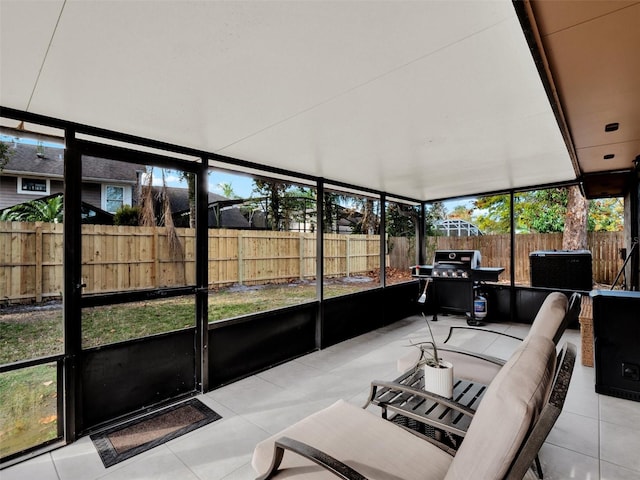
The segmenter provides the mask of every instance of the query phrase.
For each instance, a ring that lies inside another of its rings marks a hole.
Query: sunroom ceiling
[[[640,156],[640,2],[624,0],[590,1],[586,0],[558,1],[532,0],[531,5],[539,32],[541,48],[545,51],[549,70],[554,81],[583,176],[585,193],[592,197],[621,195],[625,192],[628,176],[624,172],[634,168],[634,160]],[[618,129],[608,131],[605,125],[618,123]]]
[[[185,146],[421,200],[447,197],[576,179],[575,170],[530,53],[511,1],[308,1],[286,2],[260,1],[45,1],[1,0],[0,105]]]

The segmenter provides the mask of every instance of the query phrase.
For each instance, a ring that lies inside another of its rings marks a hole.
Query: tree
[[[325,191],[323,197],[323,210],[322,229],[323,233],[331,233],[338,230],[338,225],[337,227],[339,201],[341,197],[339,194],[327,191]]]
[[[624,204],[620,198],[607,198],[601,199],[589,200],[588,231],[622,231],[624,224]]]
[[[578,186],[574,185],[568,187],[567,198],[567,204],[562,245],[563,250],[574,250],[587,249],[587,229],[588,201],[582,194]]]
[[[499,233],[508,233],[510,230],[510,195],[496,195],[480,197],[474,201],[474,206],[475,212],[481,211],[473,216],[468,220],[479,228],[482,232],[498,234]]]
[[[519,213],[517,227],[518,230],[531,231],[542,233],[562,232],[564,229],[565,220],[567,209],[567,190],[564,188],[553,188],[549,189],[527,192],[527,201],[521,204],[523,208],[519,209]]]
[[[437,222],[446,218],[446,210],[442,202],[433,202],[425,207],[425,242],[424,246],[420,246],[421,250],[420,253],[427,262],[431,262],[434,257],[435,251],[437,248],[437,238],[440,234],[435,226]]]
[[[375,234],[379,232],[380,223],[379,206],[379,202],[373,200],[366,197],[363,201],[362,231],[363,233],[371,235]]]
[[[10,145],[4,142],[0,141],[0,173],[2,172],[9,161],[13,153],[10,148]]]
[[[153,195],[152,191],[153,177],[153,170],[151,167],[147,167],[145,181],[141,188],[140,203],[140,210],[139,225],[149,227],[156,226],[156,220]]]
[[[623,229],[623,206],[620,199],[586,200],[577,186],[522,192],[518,192],[515,196],[514,212],[516,232],[546,233],[563,232],[563,250],[587,249],[587,231],[618,231]],[[509,233],[509,195],[481,197],[474,202],[474,207],[481,212],[473,216],[473,222],[483,231],[493,233]]]
[[[379,230],[379,222],[378,202],[376,202],[372,199],[364,197],[350,197],[353,207],[349,210],[352,217],[355,222],[352,233],[367,234],[376,234]]]
[[[447,215],[447,218],[451,219],[455,219],[464,220],[472,224],[472,216],[473,210],[468,208],[464,205],[457,205],[450,214]]]
[[[286,190],[282,199],[284,223],[284,227],[287,231],[291,229],[291,222],[294,221],[303,226],[305,232],[307,228],[307,220],[310,219],[310,230],[315,232],[315,209],[316,199],[315,190],[311,188],[300,187],[297,187]]]
[[[254,179],[254,190],[258,195],[266,197],[266,209],[267,217],[271,230],[280,230],[282,227],[283,214],[281,200],[290,185],[284,182],[273,180]]]
[[[181,171],[177,171],[178,175],[181,180],[186,181],[188,190],[189,216],[189,228],[195,228],[196,224],[196,188],[195,183],[196,175],[193,173]],[[166,184],[164,180],[165,176],[163,169],[163,180],[165,191],[166,189]]]
[[[446,210],[442,202],[434,202],[426,206],[425,211],[425,230],[426,235],[430,236],[434,236],[438,235],[437,231],[435,226],[437,222],[446,218]]]
[[[419,228],[419,210],[416,206],[399,203],[391,202],[387,204],[386,215],[386,233],[391,237],[417,237],[417,228]]]
[[[235,193],[232,184],[228,182],[222,182],[217,184],[217,187],[221,192],[224,197],[231,199],[235,199],[239,198]]]

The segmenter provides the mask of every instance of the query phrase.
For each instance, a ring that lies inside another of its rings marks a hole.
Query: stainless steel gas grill
[[[479,250],[439,250],[435,252],[433,265],[418,265],[412,268],[412,276],[417,278],[426,279],[425,293],[430,282],[431,284],[431,292],[434,309],[433,321],[437,321],[437,314],[439,310],[450,310],[464,313],[468,315],[467,323],[474,326],[481,325],[481,321],[476,318],[474,306],[475,290],[481,282],[498,280],[500,274],[504,271],[504,267],[481,267],[481,256]]]

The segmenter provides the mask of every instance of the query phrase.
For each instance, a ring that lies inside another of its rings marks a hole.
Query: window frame
[[[34,195],[41,196],[50,194],[50,179],[46,178],[31,176],[18,176],[17,179],[17,183],[16,188],[17,194],[28,195]],[[35,180],[44,181],[45,185],[45,190],[25,190],[23,187],[23,180]]]
[[[111,183],[102,183],[101,186],[101,209],[110,213],[115,214],[118,209],[114,210],[109,210],[108,206],[107,191],[109,187],[121,188],[123,193],[122,198],[122,204],[119,208],[125,205],[131,205],[132,199],[132,190],[130,186],[125,184]]]

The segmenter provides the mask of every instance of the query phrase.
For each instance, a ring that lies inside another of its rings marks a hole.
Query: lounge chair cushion
[[[306,418],[257,445],[253,453],[252,466],[260,474],[266,473],[271,463],[275,439],[285,436],[307,443],[342,461],[371,480],[435,480],[444,478],[453,458],[437,447],[399,427],[392,423],[347,402],[340,400],[331,406]],[[307,480],[325,479],[336,480],[334,475],[317,467],[312,462],[286,451],[277,478],[303,478]]]
[[[490,384],[468,430],[466,437],[457,453],[445,478],[447,480],[464,480],[472,478],[485,479],[499,479],[504,477],[532,424],[539,414],[551,388],[556,360],[555,345],[551,339],[540,336],[528,336],[522,343]]]
[[[552,292],[546,297],[537,314],[526,337],[539,335],[557,341],[559,330],[563,329],[568,305],[568,298],[560,292]],[[454,365],[454,375],[458,378],[468,379],[488,385],[502,367],[489,361],[484,361],[469,355],[465,355],[462,349],[458,352],[444,350],[438,350],[442,358]],[[415,348],[397,360],[397,369],[402,374],[415,366],[420,357],[419,348]]]
[[[525,339],[534,336],[542,336],[555,341],[559,330],[563,329],[568,305],[568,299],[563,293],[553,292],[546,297],[537,314]],[[489,361],[485,361],[462,353],[441,350],[440,353],[443,359],[450,362],[454,365],[454,375],[458,378],[471,380],[489,385],[502,367]]]
[[[439,355],[446,361],[452,363],[455,377],[469,380],[486,385],[490,384],[502,367],[501,365],[460,352],[439,350]]]
[[[568,306],[568,300],[566,296],[559,292],[552,292],[546,298],[539,310],[533,322],[529,331],[528,336],[534,336],[538,335],[554,339],[558,331],[563,325]]]

